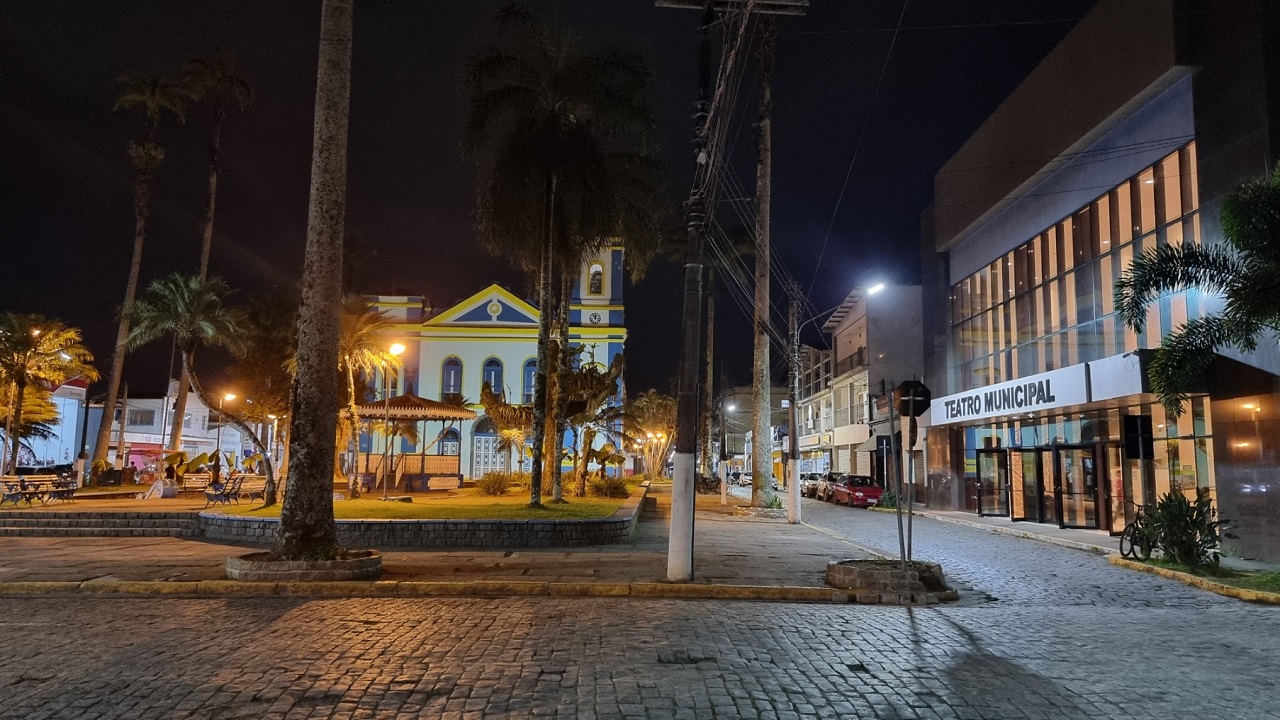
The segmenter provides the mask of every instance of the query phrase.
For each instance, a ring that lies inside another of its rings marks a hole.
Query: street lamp
[[[278,416],[274,414],[268,414],[268,418],[272,420],[270,440],[268,450],[268,454],[274,464],[275,461],[275,450],[277,443],[276,437]]]
[[[390,409],[389,404],[391,388],[391,363],[389,360],[383,364],[386,383],[386,391],[384,395],[385,420],[384,431],[386,439],[386,446],[384,451],[383,474],[383,492],[382,499],[387,501],[390,468],[391,446],[391,436]],[[405,351],[405,346],[397,342],[390,345],[389,352],[393,357],[397,357]]]
[[[222,427],[225,421],[223,414],[223,406],[225,401],[235,400],[237,396],[233,393],[226,393],[219,398],[218,410],[219,412],[219,420],[218,427],[216,432],[214,460],[215,473],[214,480],[216,482],[220,480],[221,472],[221,448],[220,439]]]

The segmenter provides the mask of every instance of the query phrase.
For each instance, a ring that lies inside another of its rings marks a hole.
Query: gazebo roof
[[[374,401],[357,406],[362,417],[376,419],[385,417],[389,414],[392,419],[409,420],[464,420],[476,418],[478,413],[466,408],[420,397],[412,393],[392,397],[387,401]]]

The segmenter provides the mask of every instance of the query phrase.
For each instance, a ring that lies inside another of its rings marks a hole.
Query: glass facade
[[[1159,246],[1200,241],[1199,209],[1194,142],[1190,143],[1124,182],[952,287],[951,316],[956,355],[954,386],[956,393],[1137,349],[1157,347],[1160,337],[1191,317],[1199,316],[1200,294],[1194,291],[1170,294],[1152,304],[1144,333],[1134,333],[1115,317],[1113,287],[1136,255]]]
[[[963,392],[1136,350],[1157,347],[1162,337],[1200,312],[1202,297],[1196,290],[1165,295],[1150,305],[1145,332],[1135,333],[1115,317],[1114,286],[1136,255],[1163,245],[1201,242],[1194,142],[1190,143],[1107,191],[951,288],[951,320],[955,353],[952,367],[954,392]],[[1193,497],[1199,487],[1215,496],[1213,432],[1209,398],[1197,395],[1186,402],[1181,417],[1173,419],[1151,395],[1137,395],[1078,407],[989,420],[970,425],[932,427],[928,435],[930,497],[943,505],[987,515],[1119,532],[1134,513],[1135,504],[1151,503],[1168,492],[1182,491]],[[1124,450],[1123,416],[1150,416],[1154,442],[1149,454],[1132,455]]]

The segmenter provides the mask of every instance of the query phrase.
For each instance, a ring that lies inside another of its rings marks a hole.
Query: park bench
[[[265,501],[265,495],[266,477],[259,475],[248,475],[238,478],[241,482],[239,490],[239,497],[250,500],[259,499]]]
[[[193,493],[203,493],[209,485],[212,479],[211,473],[191,473],[183,476],[180,489],[182,492]]]
[[[19,502],[25,502],[29,507],[38,499],[43,505],[52,500],[60,500],[69,499],[65,491],[66,485],[58,475],[34,475],[32,476],[10,476],[3,479],[3,491],[0,495],[0,505],[4,502],[12,502],[16,507]]]
[[[210,506],[219,504],[228,505],[233,499],[238,503],[239,494],[242,483],[242,477],[236,477],[231,479],[226,483],[220,486],[210,485],[204,490],[204,495],[206,499],[206,509]]]

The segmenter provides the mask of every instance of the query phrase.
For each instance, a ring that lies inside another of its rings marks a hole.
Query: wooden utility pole
[[[771,199],[771,118],[772,98],[771,87],[774,51],[774,39],[772,18],[760,17],[761,48],[759,52],[760,74],[758,133],[758,159],[756,179],[757,205],[755,232],[755,297],[753,342],[753,436],[752,467],[753,473],[752,504],[756,507],[769,507],[772,503],[772,389],[770,355],[770,225]]]

